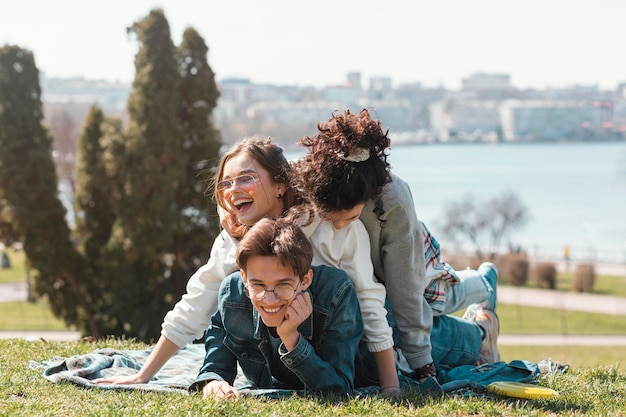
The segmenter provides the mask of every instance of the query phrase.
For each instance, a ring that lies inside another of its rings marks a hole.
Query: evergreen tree
[[[58,183],[56,171],[52,158],[52,138],[44,126],[38,70],[31,52],[16,46],[5,46],[0,49],[0,188],[7,204],[11,206],[11,214],[17,236],[22,240],[28,260],[33,268],[37,270],[36,287],[39,293],[48,295],[53,312],[67,322],[89,328],[94,335],[99,335],[90,306],[91,294],[85,292],[81,282],[87,275],[85,264],[70,240],[70,231],[65,219],[66,211],[58,196]]]
[[[161,10],[153,10],[143,19],[134,23],[127,31],[135,36],[140,46],[135,59],[136,74],[128,105],[129,122],[121,142],[113,140],[106,151],[113,161],[109,168],[116,179],[112,192],[111,204],[116,216],[111,235],[99,263],[101,272],[109,293],[105,298],[109,304],[107,332],[115,334],[130,334],[145,340],[156,337],[164,314],[181,293],[173,294],[168,291],[170,285],[168,273],[178,216],[176,200],[177,192],[185,180],[184,171],[186,161],[181,145],[181,130],[178,118],[180,106],[180,79],[176,49],[171,40],[169,25]]]
[[[198,173],[210,175],[220,148],[220,135],[210,122],[218,95],[213,73],[206,60],[207,46],[193,29],[186,30],[180,49],[173,46],[168,24],[161,10],[154,11],[128,29],[140,42],[136,58],[136,76],[128,105],[129,122],[125,128],[119,119],[107,118],[97,105],[91,108],[79,138],[79,155],[75,207],[77,224],[72,240],[65,218],[65,210],[57,196],[58,182],[51,156],[51,137],[43,126],[38,75],[31,53],[17,48],[0,50],[0,206],[3,219],[9,215],[14,218],[33,268],[39,271],[37,286],[41,294],[49,295],[53,312],[86,333],[98,337],[105,335],[126,336],[148,341],[158,337],[163,316],[183,294],[188,278],[207,257],[219,226],[214,203],[203,195],[203,185]]]
[[[177,264],[183,267],[179,272],[187,276],[189,272],[184,269],[189,267],[189,254],[208,253],[213,242],[206,237],[219,234],[219,220],[216,215],[217,207],[211,196],[205,196],[203,192],[217,162],[221,145],[220,132],[211,124],[211,115],[217,104],[219,93],[215,80],[215,75],[207,61],[208,49],[202,37],[192,28],[188,28],[184,31],[182,42],[178,49],[180,70],[182,78],[180,120],[183,133],[182,140],[182,147],[187,159],[185,174],[185,186],[180,188],[178,198],[178,209],[181,215],[176,254]]]
[[[136,75],[128,104],[129,122],[126,137],[124,184],[124,196],[119,212],[125,236],[133,247],[132,259],[151,260],[158,254],[171,248],[172,236],[172,225],[176,220],[176,191],[184,181],[184,169],[186,162],[180,145],[181,131],[178,116],[180,105],[180,79],[175,48],[171,40],[169,25],[161,10],[154,10],[145,18],[135,23],[129,30],[138,40],[140,47],[135,59]]]
[[[12,209],[11,205],[6,201],[2,195],[3,191],[0,186],[0,243],[4,244],[5,246],[9,246],[13,243],[19,239],[15,239],[15,229],[12,218],[13,218]]]
[[[110,238],[99,260],[98,270],[103,274],[102,281],[109,283],[102,298],[109,301],[107,332],[117,334],[131,334],[144,340],[158,336],[163,316],[182,295],[189,277],[198,268],[198,261],[205,262],[219,227],[215,206],[202,195],[202,185],[198,180],[198,171],[207,172],[217,158],[220,145],[219,132],[210,125],[210,115],[215,106],[218,95],[213,73],[206,60],[207,47],[194,30],[187,30],[182,48],[176,50],[170,39],[169,27],[161,10],[154,10],[144,19],[137,22],[129,29],[139,41],[140,49],[136,57],[136,76],[128,105],[129,123],[123,134],[112,127],[102,133],[103,155],[106,175],[110,184],[111,206],[115,215]]]
[[[111,205],[111,180],[107,177],[105,165],[104,152],[101,142],[103,135],[104,114],[99,106],[93,105],[87,116],[78,140],[77,176],[78,184],[78,191],[75,197],[76,227],[76,233],[83,245],[83,250],[90,264],[94,266],[100,254],[101,249],[109,239],[115,217]]]

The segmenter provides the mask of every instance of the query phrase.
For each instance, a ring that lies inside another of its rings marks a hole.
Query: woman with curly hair
[[[381,122],[371,118],[368,110],[364,109],[358,114],[352,114],[347,110],[342,113],[334,113],[328,121],[318,123],[318,131],[314,136],[303,136],[299,142],[307,148],[307,153],[292,164],[294,180],[299,191],[313,203],[321,217],[340,229],[361,220],[368,233],[376,279],[384,285],[400,335],[403,353],[418,380],[436,375],[435,363],[452,366],[500,361],[497,347],[498,319],[494,311],[496,303],[495,292],[497,270],[492,263],[483,263],[478,270],[455,271],[439,259],[439,245],[416,215],[413,199],[408,184],[390,169],[386,153],[390,146],[389,134],[381,128]],[[445,315],[468,306],[468,315],[463,319]]]

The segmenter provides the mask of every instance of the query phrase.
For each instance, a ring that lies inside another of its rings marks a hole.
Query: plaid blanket
[[[188,388],[195,379],[204,359],[205,352],[203,344],[191,344],[179,350],[148,383],[127,385],[96,384],[92,381],[98,378],[129,375],[135,374],[143,365],[153,349],[139,350],[119,350],[108,348],[98,349],[91,353],[62,359],[39,362],[31,362],[32,367],[44,368],[44,377],[51,382],[55,383],[68,382],[82,386],[103,389],[130,389],[154,391],[170,391],[187,392]]]
[[[43,376],[52,383],[72,383],[83,387],[110,390],[135,390],[189,393],[188,388],[194,381],[203,362],[205,354],[204,344],[190,344],[179,350],[148,383],[127,385],[97,384],[93,382],[96,378],[131,375],[139,371],[152,351],[152,348],[141,350],[118,350],[109,348],[97,349],[92,353],[42,361],[41,362],[31,361],[30,366],[35,369],[43,369]],[[251,389],[241,388],[241,395],[261,396],[269,398],[286,398],[296,395],[306,395],[305,391],[281,389]],[[356,389],[352,396],[368,396],[380,393],[378,385]]]

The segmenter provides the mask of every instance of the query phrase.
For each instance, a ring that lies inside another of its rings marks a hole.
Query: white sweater
[[[232,273],[239,270],[235,258],[238,240],[232,238],[226,231],[222,231],[215,240],[207,263],[198,269],[190,278],[186,287],[186,292],[178,303],[166,315],[162,324],[161,334],[181,348],[201,337],[210,324],[211,317],[217,309],[218,293],[222,281]]]
[[[358,220],[341,229],[334,228],[331,222],[324,221],[317,218],[310,224],[302,229],[309,238],[314,248],[313,265],[327,265],[339,268],[345,271],[351,279],[355,287],[359,301],[364,325],[364,338],[370,351],[377,352],[393,347],[392,330],[387,321],[385,305],[386,291],[384,285],[376,280],[370,255],[370,246],[369,237],[363,224]]]

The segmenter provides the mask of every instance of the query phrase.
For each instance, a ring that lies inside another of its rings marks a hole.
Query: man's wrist
[[[287,353],[293,350],[297,345],[299,341],[300,335],[300,333],[296,331],[288,336],[281,337],[282,344]]]

